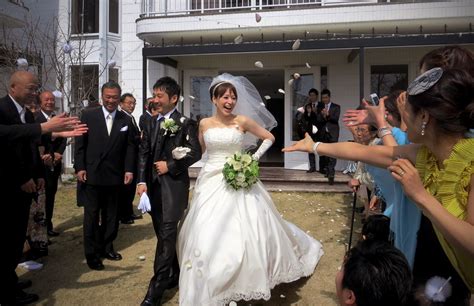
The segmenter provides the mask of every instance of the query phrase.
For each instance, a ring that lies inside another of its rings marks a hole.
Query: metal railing
[[[220,13],[224,13],[232,11],[252,11],[276,9],[297,8],[310,8],[326,6],[359,5],[375,3],[387,3],[391,2],[402,3],[429,2],[436,2],[436,0],[142,0],[141,17],[150,17],[176,15],[211,14]]]

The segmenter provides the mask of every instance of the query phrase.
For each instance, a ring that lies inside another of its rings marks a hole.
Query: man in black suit
[[[41,156],[44,167],[44,174],[46,186],[45,189],[45,202],[47,234],[50,236],[57,236],[60,234],[53,230],[52,218],[53,214],[55,198],[58,185],[58,181],[62,168],[62,156],[65,150],[67,142],[67,139],[62,137],[53,137],[49,134],[46,134],[41,137],[41,144],[44,148],[44,151]],[[52,92],[48,91],[43,91],[39,97],[39,101],[40,111],[37,112],[35,118],[36,122],[41,123],[47,122],[55,116],[55,98]]]
[[[120,187],[124,184],[130,184],[133,179],[133,172],[135,164],[135,147],[133,135],[131,131],[131,119],[122,112],[117,110],[120,99],[121,89],[117,83],[111,81],[103,85],[101,90],[103,106],[84,110],[80,120],[88,126],[89,130],[87,134],[76,138],[75,155],[75,168],[78,180],[85,185],[85,195],[87,199],[84,204],[84,250],[88,266],[96,271],[104,269],[101,257],[111,260],[121,260],[122,256],[114,250],[113,243],[118,231],[118,196]]]
[[[39,297],[34,294],[28,294],[21,290],[27,286],[18,282],[18,278],[16,274],[15,269],[22,255],[23,245],[25,241],[30,207],[34,195],[40,190],[44,188],[43,172],[41,167],[38,146],[39,138],[21,137],[13,140],[9,139],[3,144],[0,153],[0,194],[2,198],[1,212],[3,217],[0,223],[0,239],[2,246],[2,259],[0,263],[0,305],[33,303]],[[29,124],[34,122],[33,114],[25,108],[26,104],[32,103],[36,100],[39,84],[37,79],[32,73],[24,71],[17,71],[11,76],[8,95],[0,99],[0,125],[8,126]]]
[[[176,108],[180,93],[180,87],[173,78],[163,77],[153,85],[154,101],[159,112],[158,117],[154,117],[144,129],[142,141],[139,148],[139,161],[137,193],[141,195],[144,191],[149,195],[151,204],[151,214],[155,233],[158,239],[154,264],[154,275],[151,279],[147,293],[141,305],[159,305],[164,291],[174,287],[178,284],[179,276],[179,267],[176,254],[177,226],[188,204],[189,188],[190,182],[187,168],[201,158],[201,149],[197,134],[197,125],[194,121],[181,115]],[[185,148],[190,151],[183,156],[178,156],[172,153]],[[164,123],[175,127],[166,129]]]
[[[139,127],[141,131],[145,129],[145,127],[151,119],[154,116],[153,111],[155,111],[155,107],[153,103],[153,98],[147,98],[146,103],[144,106],[145,112],[140,116],[139,121]]]
[[[136,188],[136,166],[133,172],[134,176],[133,182],[127,185],[123,185],[120,190],[119,205],[119,219],[122,224],[133,224],[135,219],[140,219],[143,217],[140,215],[135,215],[133,209],[133,201],[135,196]],[[138,146],[140,142],[140,131],[138,126],[132,114],[135,108],[136,100],[133,95],[129,93],[126,93],[121,96],[120,101],[120,105],[121,111],[125,114],[130,117],[132,123],[131,127],[131,131],[129,131],[133,133],[134,142],[136,149],[138,155]]]
[[[339,128],[340,106],[338,104],[331,102],[331,92],[327,89],[321,90],[321,101],[318,105],[317,110],[317,119],[320,136],[321,141],[329,143],[333,143],[338,142],[339,134]],[[319,160],[320,172],[326,175],[328,178],[330,186],[334,184],[336,159],[324,156],[320,156]]]

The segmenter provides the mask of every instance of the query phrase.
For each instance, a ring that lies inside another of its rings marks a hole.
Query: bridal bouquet
[[[224,165],[223,174],[225,180],[229,186],[236,190],[243,188],[247,189],[257,182],[259,174],[259,170],[258,161],[252,158],[250,154],[243,152],[237,152],[227,159],[226,163]]]

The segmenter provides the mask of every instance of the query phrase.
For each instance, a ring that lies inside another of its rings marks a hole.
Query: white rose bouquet
[[[229,157],[224,165],[223,173],[226,183],[234,189],[238,190],[242,188],[248,189],[257,182],[259,175],[259,170],[258,161],[252,158],[250,154],[243,152],[238,152],[233,155]]]

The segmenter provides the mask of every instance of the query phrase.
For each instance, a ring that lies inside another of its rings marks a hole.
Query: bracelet
[[[312,147],[314,154],[318,154],[317,151],[317,147],[322,143],[320,142],[316,142],[315,144],[314,142],[313,149]]]
[[[391,129],[388,127],[383,127],[378,129],[378,133],[377,133],[379,138],[382,138],[387,135],[392,134]]]

